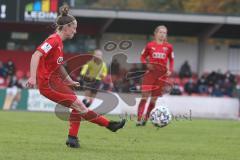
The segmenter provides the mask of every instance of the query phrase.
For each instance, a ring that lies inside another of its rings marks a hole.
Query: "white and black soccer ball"
[[[167,126],[170,122],[172,117],[170,112],[167,106],[158,106],[156,107],[151,111],[150,116],[150,120],[153,124],[155,126],[159,127],[163,127]]]

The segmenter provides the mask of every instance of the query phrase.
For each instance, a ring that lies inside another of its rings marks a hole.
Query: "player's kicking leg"
[[[77,99],[72,105],[71,108],[72,108],[78,112],[77,114],[81,117],[80,120],[83,119],[88,121],[99,125],[100,126],[106,127],[108,129],[113,132],[115,132],[120,129],[124,127],[126,120],[124,119],[120,121],[110,121],[105,117],[94,112],[95,111],[90,110],[87,108],[85,106],[81,101]],[[74,122],[71,123],[71,121],[70,119],[70,127],[68,139],[66,144],[70,147],[75,148],[79,148],[80,146],[77,136],[77,133],[80,125],[80,121],[76,123],[75,122],[76,126],[74,128],[71,124],[74,124]],[[74,134],[72,136],[71,133],[71,129]],[[78,124],[78,128],[77,126]]]

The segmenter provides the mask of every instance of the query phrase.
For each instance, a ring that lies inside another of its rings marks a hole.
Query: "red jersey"
[[[42,80],[49,80],[50,76],[60,76],[60,70],[59,72],[60,66],[63,62],[63,43],[61,37],[57,34],[55,33],[51,35],[36,49],[44,55],[40,58],[40,59],[37,71],[37,79],[41,81]]]
[[[170,68],[169,68],[171,72],[173,72],[173,68],[174,56],[173,48],[171,44],[167,42],[165,42],[161,44],[157,44],[157,42],[156,41],[152,41],[148,43],[142,53],[141,58],[142,63],[146,63],[147,62],[146,59],[148,58],[149,63],[158,64],[159,64],[163,65],[167,67],[168,59],[170,62]]]
[[[62,73],[61,75],[60,67],[63,63],[63,45],[61,37],[58,34],[54,33],[47,38],[37,49],[37,50],[43,54],[40,59],[37,71],[37,78],[38,86],[40,93],[49,99],[64,106],[69,107],[75,102],[77,98],[75,94],[70,87],[66,85],[63,81]]]

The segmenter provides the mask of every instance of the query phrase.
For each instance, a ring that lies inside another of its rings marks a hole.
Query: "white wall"
[[[167,105],[173,115],[185,115],[189,113],[191,109],[191,117],[209,118],[232,119],[239,119],[239,102],[237,98],[224,98],[202,97],[180,96],[170,96],[165,96],[157,99],[157,106],[162,105]],[[99,92],[96,98],[90,108],[94,109],[100,106],[103,102],[103,100],[98,98],[103,97],[108,98],[108,102],[105,102],[106,106],[101,106],[104,107],[101,113],[118,114],[132,114],[136,115],[138,106],[140,99],[140,94],[123,94],[111,93],[116,96],[111,98],[110,93]],[[40,94],[38,90],[31,89],[33,90],[29,90],[28,107],[27,109],[30,111],[47,111],[54,112],[55,110],[56,103],[49,100]],[[77,97],[82,99],[83,92]],[[125,101],[120,97],[126,97],[127,99]],[[111,111],[107,109],[112,108]],[[130,103],[125,103],[128,101]],[[109,111],[111,112],[104,112]]]
[[[197,55],[197,43],[191,43],[187,44],[185,43],[174,43],[173,46],[174,46],[175,60],[175,71],[179,72],[181,65],[187,60],[189,63],[193,72],[197,72],[197,60],[198,56]]]
[[[157,106],[164,105],[168,106],[168,107],[173,115],[189,115],[191,111],[191,117],[196,118],[201,118],[234,119],[238,119],[239,117],[239,102],[237,98],[227,98],[205,97],[183,96],[169,96],[168,95],[158,98],[156,105]],[[138,97],[137,101],[137,105],[131,106],[119,104],[118,107],[119,107],[123,108],[121,109],[122,113],[135,114],[137,113],[137,106],[139,103],[140,99]],[[130,98],[134,98],[133,94],[127,96]],[[121,100],[118,102],[123,103]],[[113,114],[116,112],[110,112]]]
[[[228,46],[226,45],[222,45],[218,47],[218,46],[211,44],[212,45],[207,45],[206,50],[204,57],[203,64],[203,72],[210,72],[214,70],[216,71],[220,69],[223,73],[227,71],[228,69]]]

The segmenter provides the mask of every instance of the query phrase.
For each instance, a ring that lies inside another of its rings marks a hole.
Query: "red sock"
[[[138,107],[138,119],[136,120],[141,121],[143,113],[145,108],[146,100],[145,99],[141,99],[141,100]]]
[[[145,116],[145,121],[147,121],[149,117],[151,112],[154,108],[155,107],[155,103],[151,102],[150,103],[148,107],[147,112]]]
[[[69,124],[70,122],[69,135],[72,136],[77,137],[80,125],[81,117],[78,111],[76,110],[72,110],[71,115],[70,113]]]
[[[95,111],[90,110],[86,113],[84,114],[80,114],[82,115],[80,116],[86,120],[99,125],[102,126],[107,127],[109,124],[109,120],[105,117],[94,112]]]

